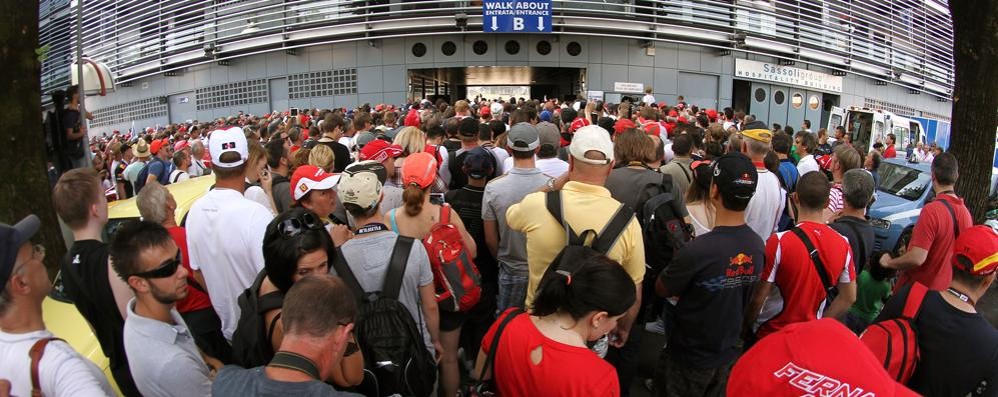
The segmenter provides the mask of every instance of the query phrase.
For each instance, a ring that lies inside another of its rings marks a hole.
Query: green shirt
[[[865,270],[860,273],[858,280],[858,285],[857,300],[850,309],[851,313],[870,323],[878,316],[884,305],[884,300],[890,295],[891,287],[889,281],[877,281],[873,279],[869,272]]]

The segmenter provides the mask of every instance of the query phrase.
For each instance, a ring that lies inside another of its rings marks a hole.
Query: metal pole
[[[87,129],[87,136],[84,137],[86,145],[85,155],[88,160],[92,160],[92,154],[89,149],[89,130],[87,126],[86,110],[85,105],[85,90],[83,68],[83,59],[82,50],[83,46],[82,41],[82,26],[83,0],[77,0],[76,11],[76,46],[77,78],[79,97],[79,107],[81,127]]]

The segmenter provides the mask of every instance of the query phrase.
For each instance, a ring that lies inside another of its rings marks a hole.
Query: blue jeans
[[[512,307],[523,307],[527,294],[528,276],[519,276],[511,274],[507,267],[500,263],[499,272],[497,306],[497,315]]]

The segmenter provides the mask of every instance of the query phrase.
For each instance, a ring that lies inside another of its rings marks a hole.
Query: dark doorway
[[[520,96],[526,96],[528,87],[530,99],[574,98],[585,84],[585,69],[578,68],[529,67],[525,66],[485,66],[479,67],[424,69],[409,69],[409,98],[442,98],[451,100],[475,98],[480,92],[503,92],[507,91],[504,87],[524,87]],[[497,87],[494,91],[481,87]]]

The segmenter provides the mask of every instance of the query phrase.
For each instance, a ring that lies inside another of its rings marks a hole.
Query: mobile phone
[[[298,116],[299,114],[299,108],[290,108],[289,115],[292,116]]]
[[[430,202],[433,204],[439,205],[443,205],[445,202],[443,193],[431,193],[430,196]]]

